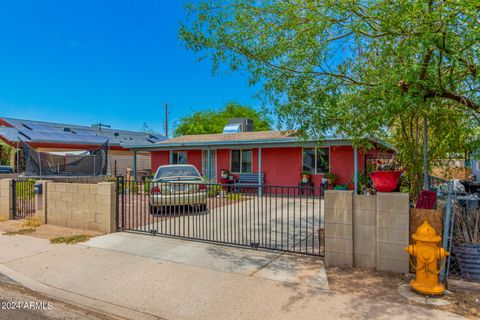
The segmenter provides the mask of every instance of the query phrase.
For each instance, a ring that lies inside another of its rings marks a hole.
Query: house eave
[[[164,143],[152,145],[144,145],[130,146],[129,148],[133,150],[154,151],[171,150],[178,149],[186,150],[203,148],[226,149],[234,147],[238,148],[247,147],[260,147],[264,148],[287,147],[298,147],[319,146],[320,143],[323,146],[348,146],[352,145],[351,141],[344,139],[327,139],[320,142],[308,140],[303,140],[296,138],[288,138],[286,139],[252,140],[224,141],[202,141],[188,142],[168,143]]]

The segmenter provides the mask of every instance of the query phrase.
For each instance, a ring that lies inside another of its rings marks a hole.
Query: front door
[[[216,150],[210,150],[210,172],[208,172],[208,150],[202,150],[202,173],[203,177],[207,178],[212,181],[217,181],[217,156]]]

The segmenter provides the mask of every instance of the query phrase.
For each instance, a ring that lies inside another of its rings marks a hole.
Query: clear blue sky
[[[80,1],[48,0],[41,1],[7,0],[0,2],[0,116],[32,119],[88,125],[100,122],[110,124],[116,128],[140,130],[144,122],[157,131],[163,131],[164,112],[163,106],[166,101],[171,107],[170,117],[173,122],[181,116],[196,110],[221,107],[225,102],[234,101],[259,107],[261,103],[253,98],[258,89],[248,87],[245,74],[224,72],[213,77],[208,61],[198,62],[196,55],[183,47],[177,36],[179,22],[184,15],[183,0],[145,0],[141,1],[85,0]]]

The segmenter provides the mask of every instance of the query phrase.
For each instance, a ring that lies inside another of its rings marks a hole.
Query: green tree
[[[265,111],[258,111],[248,106],[243,106],[236,103],[228,103],[221,109],[217,111],[207,110],[209,111],[199,111],[180,119],[177,124],[174,131],[174,136],[199,134],[222,133],[223,129],[227,124],[230,118],[249,118],[253,120],[254,131],[265,131],[271,129],[271,121],[268,117]]]
[[[194,2],[187,6],[187,18],[180,28],[180,36],[189,48],[212,60],[214,71],[222,64],[226,64],[233,70],[247,70],[252,83],[262,83],[266,97],[273,103],[281,119],[292,129],[299,129],[309,136],[320,139],[327,130],[335,129],[338,133],[350,136],[360,145],[368,135],[391,141],[399,151],[404,165],[415,173],[416,179],[422,180],[416,172],[423,156],[421,128],[416,128],[425,116],[428,120],[431,157],[445,157],[448,150],[458,150],[459,145],[469,149],[465,142],[470,140],[472,132],[478,125],[478,114],[480,110],[480,68],[479,64],[480,8],[478,1],[434,0],[386,1],[329,0],[319,1],[290,0],[268,1],[237,0],[227,4],[220,0]]]

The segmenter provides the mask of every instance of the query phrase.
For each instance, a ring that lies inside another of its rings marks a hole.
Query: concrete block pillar
[[[37,193],[35,196],[35,216],[39,219],[42,224],[46,224],[47,222],[47,209],[48,205],[47,203],[48,181],[46,180],[39,180],[34,184],[41,184],[42,186],[42,194],[38,195]]]
[[[353,214],[354,254],[354,266],[366,268],[376,268],[376,196],[368,195],[353,195]]]
[[[409,197],[407,193],[382,193],[378,192],[376,196],[376,205],[377,209],[376,228],[377,241],[376,256],[376,269],[382,271],[389,271],[401,273],[409,273],[409,258],[407,253],[403,250],[409,243]]]
[[[0,181],[0,216],[9,220],[13,220],[13,180],[11,179],[3,179],[1,180]]]
[[[96,207],[95,215],[97,230],[107,233],[117,232],[117,210],[116,187],[115,183],[111,182],[102,182],[97,184]]]
[[[325,211],[325,266],[353,266],[353,199],[353,191],[347,191],[327,190],[325,193],[324,207]]]

